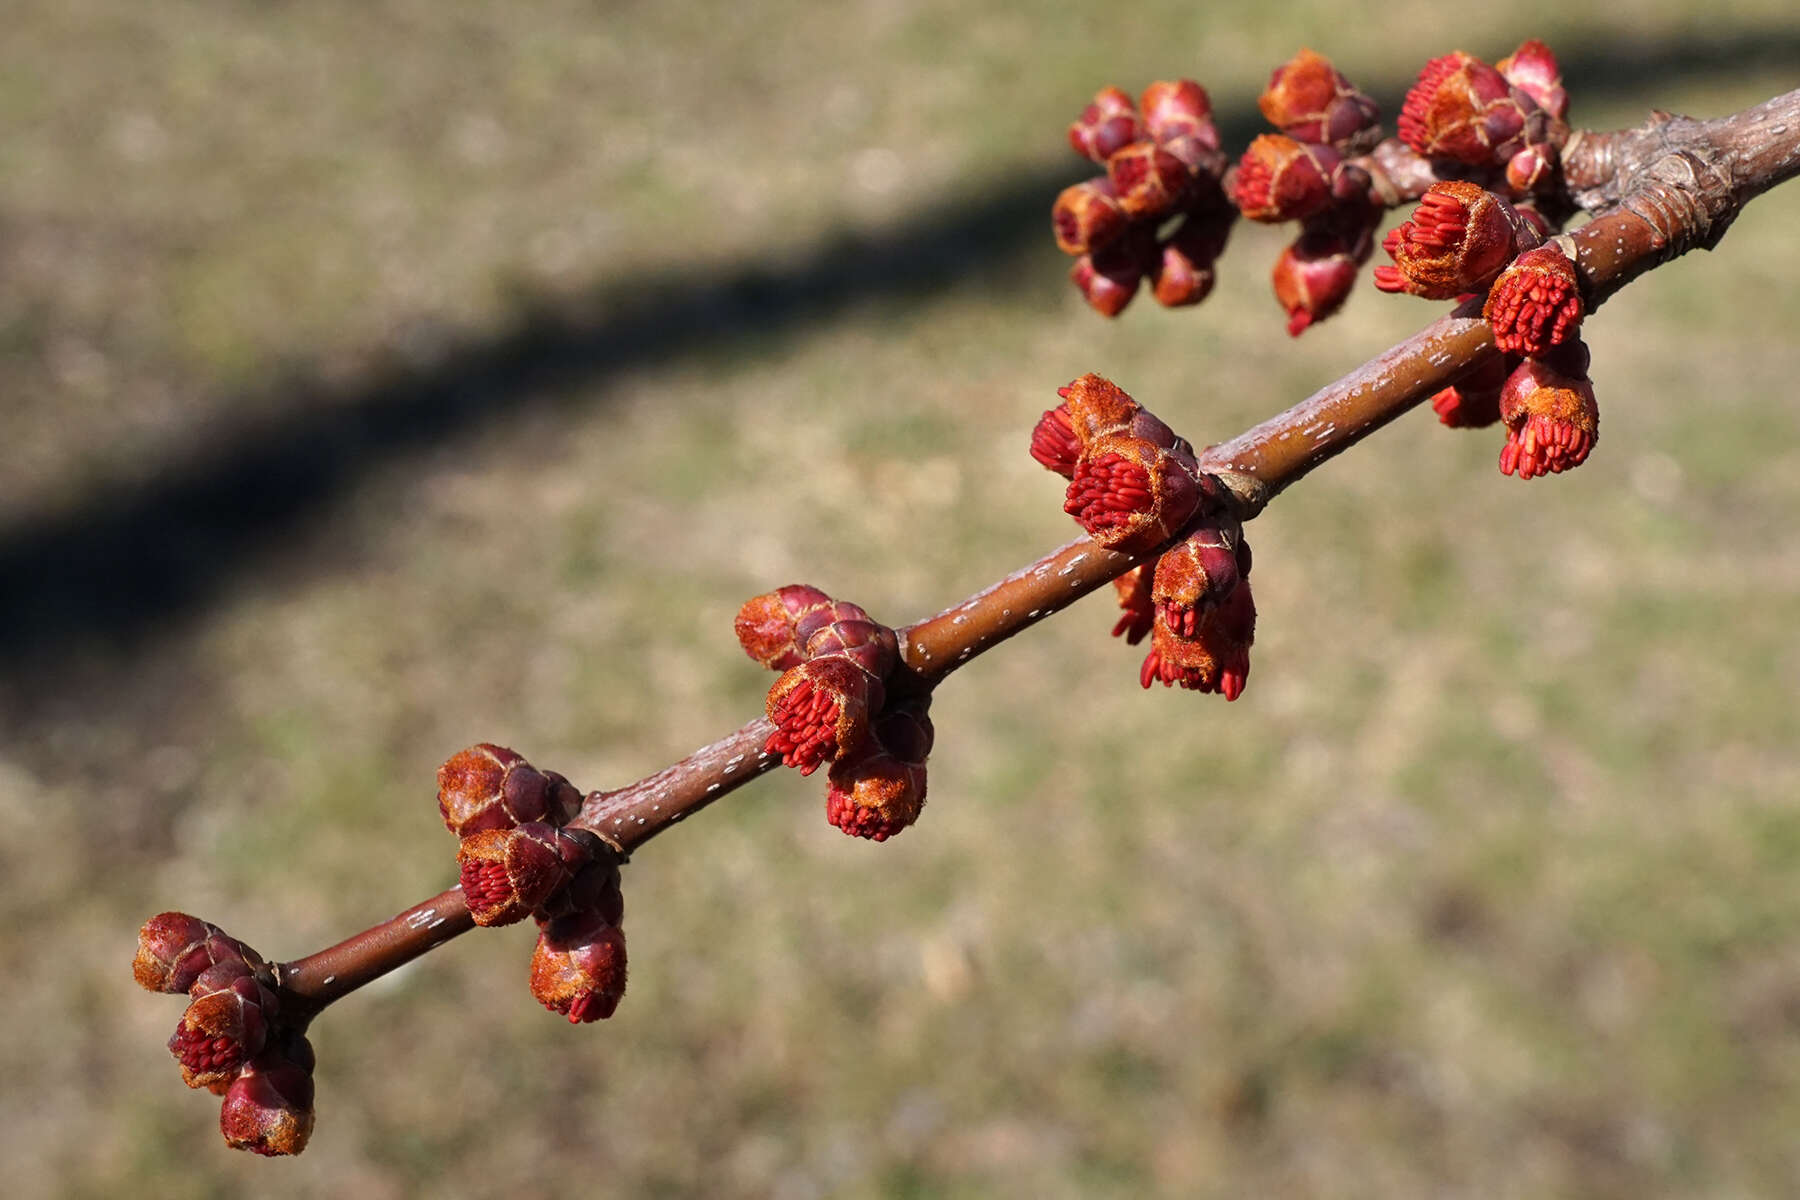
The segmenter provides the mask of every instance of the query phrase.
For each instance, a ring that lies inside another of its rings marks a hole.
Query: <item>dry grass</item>
[[[133,992],[125,968],[136,923],[163,907],[199,911],[280,957],[308,950],[443,886],[452,849],[431,803],[434,765],[469,741],[500,740],[590,786],[632,778],[739,724],[767,684],[734,649],[728,619],[743,596],[803,577],[898,621],[931,612],[1069,536],[1054,483],[1023,455],[1025,433],[1058,384],[1087,369],[1111,374],[1197,440],[1229,435],[1416,328],[1431,306],[1373,295],[1291,346],[1265,288],[1278,237],[1240,230],[1207,307],[1103,323],[1079,306],[1041,220],[1059,176],[1061,124],[1098,84],[1199,75],[1244,139],[1264,71],[1306,41],[1394,100],[1422,58],[1457,45],[1493,56],[1538,33],[1567,53],[1578,119],[1616,124],[1657,105],[1718,114],[1792,85],[1800,44],[1787,4],[1609,4],[1629,43],[1561,4],[1449,19],[1446,5],[1389,4],[1379,30],[1310,3],[1224,17],[1193,5],[1135,5],[1132,19],[1076,19],[1061,4],[607,5],[64,3],[17,4],[0,50],[0,376],[12,401],[0,516],[14,564],[29,528],[80,538],[116,516],[132,580],[80,575],[28,617],[1,688],[5,903],[0,1151],[18,1195],[654,1195],[1752,1196],[1800,1189],[1800,752],[1800,408],[1794,404],[1800,194],[1760,200],[1722,246],[1631,288],[1590,323],[1606,438],[1575,475],[1523,486],[1492,470],[1498,441],[1410,419],[1284,497],[1254,529],[1262,626],[1251,689],[1238,704],[1139,689],[1100,598],[967,669],[941,696],[931,805],[917,830],[876,848],[825,827],[816,780],[767,779],[646,850],[626,875],[634,982],[612,1023],[576,1031],[542,1013],[523,989],[528,933],[469,936],[322,1020],[317,1144],[286,1165],[229,1154],[161,1048],[178,1006]],[[279,469],[175,517],[168,485],[247,459]]]

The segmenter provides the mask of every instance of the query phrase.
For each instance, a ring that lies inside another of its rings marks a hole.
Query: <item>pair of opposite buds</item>
[[[1064,507],[1100,546],[1126,553],[1142,554],[1179,538],[1152,563],[1141,564],[1115,581],[1124,613],[1113,632],[1134,645],[1149,633],[1153,641],[1139,675],[1143,687],[1159,682],[1236,699],[1246,685],[1256,611],[1248,578],[1252,558],[1239,522],[1230,513],[1229,493],[1216,477],[1200,470],[1190,444],[1109,380],[1089,373],[1058,390],[1063,403],[1043,414],[1032,435],[1031,454],[1041,465],[1069,480]]]
[[[900,660],[894,630],[875,621],[857,604],[836,600],[811,585],[795,584],[752,598],[742,606],[733,624],[740,643],[750,658],[782,674],[767,694],[766,714],[775,727],[764,749],[805,776],[828,764],[827,819],[847,834],[881,842],[916,822],[926,797],[926,762],[934,739],[928,697],[890,704],[887,684]]]
[[[512,750],[482,743],[460,752],[440,767],[438,802],[445,824],[459,839],[460,882],[472,919],[481,926],[504,926],[532,917],[540,929],[530,968],[530,989],[541,1004],[576,1024],[611,1017],[625,991],[627,966],[619,869],[623,854],[589,829],[566,826],[581,810],[582,794],[560,774],[538,770]]]

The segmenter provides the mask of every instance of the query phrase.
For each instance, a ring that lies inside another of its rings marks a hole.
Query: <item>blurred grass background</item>
[[[312,950],[444,886],[453,850],[433,807],[435,765],[468,742],[498,740],[590,787],[631,779],[740,724],[769,682],[736,651],[729,618],[746,595],[804,578],[900,623],[933,612],[1071,536],[1057,484],[1023,453],[1029,426],[1064,380],[1106,372],[1199,442],[1230,436],[1417,328],[1434,307],[1373,294],[1292,344],[1265,282],[1282,234],[1240,227],[1206,306],[1100,321],[1065,283],[1045,218],[1056,188],[1080,175],[1061,130],[1097,86],[1190,74],[1209,85],[1233,147],[1258,131],[1254,100],[1269,68],[1304,43],[1330,54],[1392,111],[1422,61],[1456,46],[1493,58],[1538,35],[1563,54],[1577,122],[1609,128],[1659,107],[1714,116],[1795,86],[1800,33],[1790,2],[1449,5],[1397,1],[1364,18],[1333,4],[1075,10],[1057,3],[663,4],[33,0],[10,5],[0,52],[0,384],[9,400],[0,510],[4,1013],[0,1141],[12,1195],[1405,1196],[1779,1196],[1800,1193],[1800,716],[1800,345],[1800,188],[1757,201],[1721,247],[1646,278],[1589,322],[1606,436],[1580,472],[1524,486],[1495,472],[1496,434],[1452,434],[1416,414],[1288,494],[1253,529],[1262,620],[1251,687],[1240,703],[1140,689],[1103,596],[968,668],[940,694],[930,805],[918,828],[879,848],[827,828],[817,779],[768,778],[645,850],[626,874],[633,983],[613,1022],[576,1030],[540,1011],[524,989],[528,931],[471,935],[347,1002],[316,1025],[320,1121],[299,1161],[267,1163],[223,1149],[211,1098],[185,1093],[162,1045],[181,1006],[134,991],[127,968],[137,924],[166,907],[203,913],[277,958]]]

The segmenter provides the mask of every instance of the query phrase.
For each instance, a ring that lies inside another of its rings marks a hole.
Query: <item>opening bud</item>
[[[1130,227],[1131,219],[1120,203],[1110,178],[1097,178],[1072,185],[1061,192],[1053,205],[1052,216],[1053,231],[1058,247],[1069,255],[1081,255],[1116,241]]]
[[[1504,355],[1493,358],[1432,398],[1431,405],[1441,424],[1453,428],[1484,428],[1499,421],[1499,393],[1512,367]]]
[[[245,960],[255,957],[253,952],[212,924],[185,913],[165,912],[152,918],[141,927],[133,968],[134,977],[140,986],[152,991],[173,994],[187,993],[201,974],[221,959]]]
[[[1490,291],[1482,314],[1493,329],[1495,344],[1505,352],[1540,357],[1577,336],[1585,311],[1573,263],[1558,245],[1547,244],[1522,253],[1502,272]]]
[[[1102,164],[1121,148],[1144,137],[1145,133],[1129,95],[1115,86],[1102,89],[1069,127],[1068,134],[1069,143],[1076,153]]]
[[[559,774],[540,772],[513,750],[492,744],[480,744],[459,752],[440,766],[438,802],[446,827],[460,838],[485,830],[503,829],[529,822],[566,823],[580,810],[581,793]]]
[[[1033,432],[1030,447],[1031,456],[1043,466],[1066,479],[1072,477],[1082,446],[1074,431],[1066,405],[1060,405],[1044,412]]]
[[[1123,611],[1112,629],[1112,636],[1125,638],[1128,645],[1136,645],[1150,632],[1155,614],[1155,606],[1152,598],[1153,564],[1145,563],[1113,579],[1119,607]]]
[[[1570,469],[1585,461],[1597,440],[1599,414],[1591,382],[1586,376],[1585,349],[1579,341],[1570,343],[1551,360],[1532,358],[1522,360],[1505,382],[1499,397],[1499,411],[1509,436],[1499,456],[1500,472],[1526,479]]]
[[[770,669],[785,670],[805,660],[806,655],[796,640],[796,624],[814,610],[828,606],[833,602],[826,593],[810,585],[794,584],[752,598],[741,607],[734,621],[734,630],[741,645],[749,657]]]
[[[1559,121],[1567,120],[1568,97],[1563,85],[1560,66],[1550,48],[1540,40],[1531,39],[1522,43],[1514,53],[1498,63],[1495,68],[1511,84],[1525,93],[1549,115]]]
[[[1194,638],[1205,613],[1219,604],[1236,589],[1240,581],[1238,551],[1242,533],[1235,523],[1199,528],[1162,555],[1155,564],[1151,594],[1154,616],[1183,638]]]
[[[482,831],[463,839],[459,847],[460,883],[473,920],[484,927],[504,926],[544,909],[581,869],[599,856],[602,843],[586,830],[565,830],[543,823],[527,823],[511,829]]]
[[[881,842],[899,833],[916,821],[926,800],[926,761],[935,735],[925,709],[911,706],[882,716],[865,753],[835,763],[829,774],[826,810],[828,822],[848,835]]]
[[[813,659],[787,671],[770,690],[766,702],[767,717],[777,727],[764,745],[767,753],[779,754],[785,764],[807,775],[861,745],[867,739],[870,716],[879,710],[885,697],[882,681],[845,657],[836,656]]]
[[[276,997],[243,960],[226,960],[204,971],[193,987],[194,997],[168,1044],[190,1088],[210,1088],[230,1081],[240,1067],[263,1049],[279,1005]]]
[[[1391,232],[1382,245],[1393,258],[1395,266],[1375,268],[1375,283],[1382,291],[1409,293],[1431,299],[1452,299],[1466,292],[1479,290],[1525,247],[1536,244],[1537,235],[1508,203],[1477,185],[1463,180],[1434,183],[1424,194],[1412,217]]]
[[[566,1016],[571,1023],[587,1023],[613,1016],[625,990],[627,978],[626,942],[622,929],[598,910],[584,910],[545,923],[533,953],[530,972],[530,986],[533,996],[548,1009]]]
[[[1474,166],[1500,167],[1524,145],[1546,140],[1550,118],[1527,93],[1512,86],[1498,70],[1472,55],[1457,51],[1429,62],[1406,97],[1398,123],[1400,138],[1422,156],[1452,160]]]
[[[1066,492],[1064,507],[1101,546],[1131,554],[1147,550],[1171,538],[1199,507],[1201,491],[1189,458],[1139,437],[1111,433],[1088,441]]]
[[[1187,163],[1156,142],[1146,139],[1126,146],[1114,153],[1107,161],[1108,176],[1120,206],[1129,217],[1141,219],[1157,218],[1171,214],[1189,197],[1193,173]]]
[[[1152,632],[1152,646],[1140,670],[1140,683],[1146,689],[1158,680],[1166,686],[1179,685],[1185,689],[1222,694],[1230,702],[1243,693],[1249,671],[1249,650],[1254,640],[1255,608],[1248,578],[1243,578],[1220,605],[1202,614],[1191,636],[1172,626],[1159,606]]]
[[[221,1132],[230,1146],[266,1156],[295,1155],[305,1149],[314,1126],[313,1053],[303,1035],[290,1032],[243,1068],[226,1089],[220,1117]]]
[[[1184,79],[1175,81],[1157,81],[1149,85],[1142,94],[1140,101],[1143,122],[1151,138],[1163,144],[1183,138],[1192,138],[1214,150],[1219,148],[1219,136],[1213,121],[1209,95],[1196,80]]]
[[[1324,56],[1303,48],[1296,56],[1274,70],[1258,104],[1266,120],[1300,142],[1331,145],[1341,150],[1366,149],[1378,136],[1379,108],[1372,98],[1354,87]]]
[[[1326,209],[1333,202],[1333,173],[1340,163],[1339,153],[1327,146],[1306,144],[1284,134],[1260,134],[1240,158],[1232,185],[1232,196],[1243,216],[1259,222],[1276,223],[1307,217]]]

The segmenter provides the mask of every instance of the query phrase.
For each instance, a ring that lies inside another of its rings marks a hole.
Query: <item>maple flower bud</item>
[[[1143,409],[1129,394],[1108,379],[1089,372],[1059,389],[1057,394],[1063,399],[1072,430],[1083,447],[1094,438],[1106,434],[1124,432]]]
[[[1560,155],[1554,146],[1547,144],[1531,144],[1521,149],[1507,161],[1505,176],[1508,188],[1516,195],[1523,196],[1547,188],[1554,178]]]
[[[826,593],[810,585],[794,584],[754,597],[743,604],[734,621],[734,632],[747,655],[764,666],[777,670],[785,670],[805,660],[806,655],[796,640],[796,624],[813,610],[829,606],[833,602]]]
[[[448,759],[438,771],[440,812],[448,829],[460,838],[484,830],[509,828],[527,822],[565,823],[580,809],[581,793],[559,774],[540,772],[513,750],[492,744],[480,744],[464,750]]]
[[[1142,219],[1162,217],[1174,212],[1189,196],[1194,173],[1184,161],[1156,142],[1147,139],[1122,147],[1107,160],[1107,173],[1119,205],[1129,217]]]
[[[1452,160],[1474,166],[1500,167],[1523,146],[1547,140],[1550,116],[1524,91],[1514,87],[1498,70],[1471,55],[1458,51],[1429,62],[1406,97],[1398,123],[1400,138],[1422,156]]]
[[[1394,259],[1396,266],[1375,268],[1375,286],[1389,292],[1403,291],[1430,299],[1449,299],[1484,286],[1524,247],[1536,244],[1536,235],[1508,203],[1475,184],[1463,180],[1434,183],[1422,197],[1412,217],[1390,233],[1382,245]]]
[[[1329,207],[1333,199],[1333,173],[1341,162],[1338,152],[1327,146],[1306,144],[1284,134],[1261,134],[1254,140],[1239,161],[1231,196],[1244,217],[1263,223],[1277,223],[1313,215]]]
[[[261,1051],[267,1040],[270,1023],[279,1008],[276,996],[253,972],[247,961],[229,958],[205,970],[192,987],[193,999],[167,1045],[180,1064],[186,1084],[192,1088],[206,1088],[228,1082],[242,1065]]]
[[[1160,244],[1160,257],[1151,274],[1154,296],[1164,307],[1181,307],[1200,303],[1212,291],[1216,278],[1214,264],[1223,251],[1230,227],[1230,213],[1227,209],[1222,219],[1190,215],[1184,219],[1180,227]]]
[[[880,710],[886,694],[880,679],[846,658],[833,656],[808,661],[787,671],[770,690],[766,702],[767,717],[777,727],[765,744],[766,753],[778,754],[786,765],[798,769],[803,776],[857,748],[867,738],[870,716]]]
[[[141,927],[132,973],[139,985],[151,991],[175,994],[188,993],[201,973],[223,960],[244,960],[261,963],[260,957],[242,943],[228,936],[215,925],[185,913],[165,912],[152,918]]]
[[[1128,645],[1136,645],[1151,629],[1155,614],[1155,606],[1152,598],[1153,564],[1145,563],[1115,578],[1113,582],[1122,614],[1117,620],[1112,631],[1113,637],[1124,637]]]
[[[892,671],[898,660],[898,648],[894,630],[866,618],[834,621],[809,633],[805,643],[808,658],[842,657],[848,659],[876,678],[884,678]]]
[[[627,983],[627,958],[624,931],[601,912],[589,909],[559,917],[543,925],[530,965],[530,990],[543,1006],[578,1024],[609,1018],[616,1011]]]
[[[1215,150],[1219,147],[1219,135],[1213,121],[1210,99],[1203,86],[1190,78],[1174,81],[1156,81],[1149,85],[1142,94],[1140,101],[1143,122],[1151,138],[1163,144],[1182,138],[1193,138]]]
[[[1081,448],[1081,443],[1072,426],[1069,411],[1066,405],[1059,406],[1045,411],[1033,431],[1030,448],[1031,456],[1043,466],[1067,479],[1072,477]]]
[[[1069,128],[1068,139],[1074,151],[1102,165],[1121,148],[1144,137],[1145,133],[1129,95],[1115,86],[1102,89]]]
[[[1134,239],[1126,238],[1078,258],[1070,271],[1070,279],[1092,308],[1106,317],[1116,317],[1133,299],[1148,270],[1138,247],[1122,245]]]
[[[1338,233],[1322,230],[1306,232],[1282,251],[1272,272],[1272,282],[1276,298],[1288,315],[1287,332],[1296,338],[1307,329],[1337,312],[1353,289],[1359,267],[1353,245]]]
[[[314,1126],[314,1056],[309,1042],[298,1032],[286,1031],[266,1050],[242,1068],[226,1089],[220,1117],[221,1132],[230,1146],[266,1156],[295,1155],[305,1148]]]
[[[1125,211],[1109,178],[1102,177],[1081,182],[1066,188],[1058,195],[1052,210],[1053,231],[1058,247],[1069,255],[1082,255],[1117,240],[1130,226],[1131,218]]]
[[[1152,646],[1140,670],[1140,684],[1147,689],[1155,681],[1203,692],[1218,692],[1231,702],[1243,693],[1249,671],[1248,652],[1254,640],[1255,608],[1248,578],[1242,578],[1220,605],[1201,614],[1191,637],[1171,625],[1159,607],[1152,631]]]
[[[489,927],[511,924],[545,907],[578,871],[600,855],[602,843],[587,830],[563,830],[545,823],[528,823],[509,829],[487,830],[463,838],[459,847],[460,883],[471,915],[476,924]]]
[[[1499,414],[1509,433],[1499,459],[1501,473],[1525,479],[1569,469],[1584,463],[1597,439],[1599,414],[1591,382],[1586,376],[1585,348],[1578,340],[1560,348],[1551,359],[1524,358],[1514,370],[1500,392]]]
[[[1202,491],[1193,471],[1178,453],[1129,434],[1108,434],[1088,441],[1067,489],[1064,507],[1101,546],[1130,554],[1147,550],[1171,538],[1199,507]]]
[[[1505,355],[1494,357],[1433,397],[1430,405],[1442,424],[1452,428],[1484,428],[1499,421],[1499,393],[1513,365]]]
[[[1203,613],[1216,606],[1240,584],[1237,550],[1242,532],[1233,524],[1199,528],[1159,557],[1154,568],[1151,596],[1155,616],[1183,638],[1195,638]]]
[[[1540,40],[1531,39],[1522,43],[1514,53],[1496,64],[1496,69],[1509,83],[1523,91],[1547,113],[1558,121],[1567,120],[1568,96],[1563,86],[1560,66],[1550,48]]]
[[[1354,87],[1324,56],[1303,48],[1296,56],[1274,70],[1258,104],[1266,119],[1291,137],[1303,143],[1328,144],[1340,149],[1362,149],[1378,135],[1379,108],[1372,98]]]
[[[916,822],[926,800],[926,761],[935,735],[924,707],[912,705],[882,715],[864,752],[835,763],[828,775],[827,821],[847,834],[881,843]]]
[[[1493,329],[1495,344],[1503,351],[1539,357],[1577,336],[1585,311],[1574,266],[1561,247],[1551,243],[1524,252],[1507,267],[1492,286],[1482,313]]]

